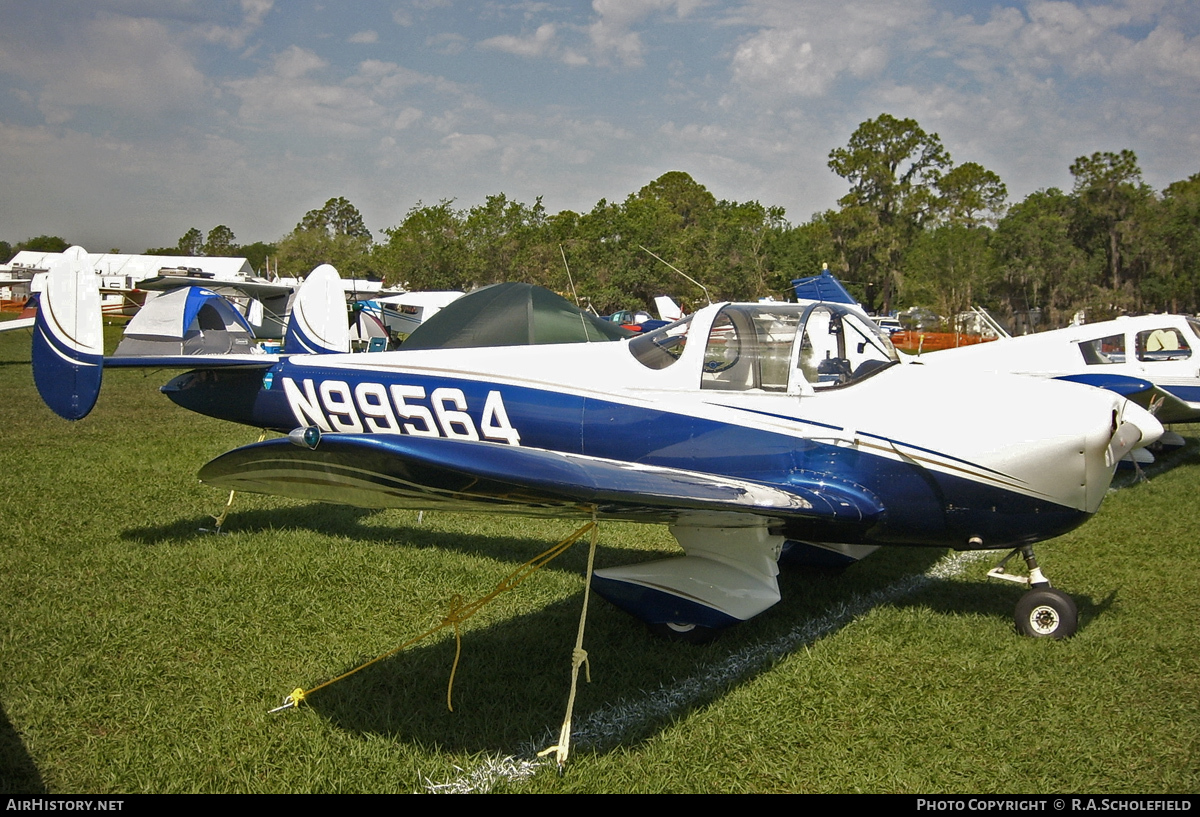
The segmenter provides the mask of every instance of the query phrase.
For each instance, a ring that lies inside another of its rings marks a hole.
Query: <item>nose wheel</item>
[[[1062,639],[1070,637],[1077,630],[1078,614],[1076,605],[1068,595],[1052,588],[1032,589],[1020,598],[1016,606],[1014,615],[1016,628],[1019,633],[1028,637]]]
[[[1031,546],[1023,546],[1012,551],[988,573],[989,577],[1022,584],[1031,588],[1017,603],[1014,613],[1014,621],[1017,632],[1023,635],[1036,638],[1052,638],[1058,640],[1068,638],[1076,632],[1078,623],[1078,609],[1070,596],[1052,587],[1038,566]],[[1006,565],[1018,553],[1022,554],[1030,574],[1025,576],[1006,572]]]

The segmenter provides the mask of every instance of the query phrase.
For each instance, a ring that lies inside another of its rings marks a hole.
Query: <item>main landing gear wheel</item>
[[[720,635],[721,629],[702,626],[691,623],[669,622],[662,622],[658,623],[648,623],[647,627],[651,634],[664,640],[681,642],[693,644],[706,644],[716,639]]]
[[[1051,638],[1059,640],[1068,638],[1076,632],[1078,620],[1078,613],[1076,605],[1068,595],[1052,588],[1042,588],[1029,591],[1018,602],[1015,609],[1015,622],[1017,630],[1020,634],[1037,638]]]

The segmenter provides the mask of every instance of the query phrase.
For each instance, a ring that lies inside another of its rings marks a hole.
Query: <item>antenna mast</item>
[[[642,245],[639,245],[639,248],[646,252],[654,258],[658,260],[683,277],[703,290],[709,305],[713,304],[709,291],[705,286],[646,248]]]

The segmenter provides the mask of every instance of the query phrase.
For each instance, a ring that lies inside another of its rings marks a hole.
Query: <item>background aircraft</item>
[[[1200,321],[1181,315],[1163,314],[1121,318],[1018,337],[1001,338],[991,343],[946,350],[920,356],[916,360],[925,365],[948,370],[1004,372],[1073,381],[1112,390],[1151,410],[1159,421],[1165,424],[1200,421]],[[1184,440],[1175,432],[1165,432],[1159,444],[1182,445]],[[1141,452],[1146,460],[1153,461],[1148,452]]]

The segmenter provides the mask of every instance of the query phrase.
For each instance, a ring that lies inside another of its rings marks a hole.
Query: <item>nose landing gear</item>
[[[1053,638],[1059,640],[1068,638],[1076,632],[1078,623],[1078,613],[1076,605],[1070,596],[1052,587],[1038,566],[1032,546],[1027,545],[1015,549],[1002,559],[987,575],[992,578],[1023,584],[1031,588],[1017,603],[1014,613],[1015,626],[1019,634],[1037,638]],[[1006,573],[1005,568],[1010,559],[1020,553],[1025,560],[1029,571],[1029,576]]]

